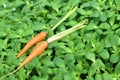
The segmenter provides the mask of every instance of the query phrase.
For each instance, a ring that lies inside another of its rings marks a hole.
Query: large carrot
[[[43,41],[39,43],[38,43],[34,49],[32,51],[28,57],[21,63],[17,69],[12,72],[7,74],[0,78],[0,80],[1,80],[6,77],[16,72],[22,67],[29,62],[35,57],[38,56],[45,51],[45,50],[48,46],[48,42],[47,41]]]
[[[24,54],[28,49],[38,42],[43,40],[43,38],[44,40],[47,34],[47,32],[41,32],[38,34],[28,42],[17,56],[17,58],[18,58]]]

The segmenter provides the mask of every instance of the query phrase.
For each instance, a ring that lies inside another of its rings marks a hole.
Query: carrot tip
[[[16,57],[16,58],[20,58],[21,56],[19,53]]]
[[[16,58],[17,58],[21,57],[17,55]]]

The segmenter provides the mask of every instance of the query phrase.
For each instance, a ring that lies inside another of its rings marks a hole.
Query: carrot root
[[[29,62],[35,57],[40,55],[40,54],[44,52],[44,51],[48,46],[48,42],[47,41],[43,41],[39,43],[38,43],[35,48],[34,48],[30,54],[20,65],[21,67],[28,63]]]
[[[21,57],[26,51],[36,43],[43,40],[43,38],[44,40],[47,34],[47,32],[41,32],[38,34],[27,43],[22,50],[16,57],[17,58]]]

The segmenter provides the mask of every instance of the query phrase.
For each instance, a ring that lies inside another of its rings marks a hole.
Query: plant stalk
[[[54,35],[51,37],[47,39],[48,43],[50,43],[54,41],[58,40],[71,33],[75,31],[84,27],[85,27],[84,23],[85,25],[88,21],[88,19],[86,19],[80,22],[76,25],[71,28],[61,32],[55,35]]]
[[[76,11],[77,7],[74,8],[67,13],[57,24],[53,26],[52,30],[56,29],[57,25],[58,26],[64,21],[75,11]]]

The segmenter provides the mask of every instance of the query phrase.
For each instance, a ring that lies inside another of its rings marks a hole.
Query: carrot
[[[41,32],[38,34],[27,43],[21,51],[16,57],[18,58],[23,55],[26,51],[36,43],[43,40],[43,38],[44,40],[47,34],[47,32]]]
[[[23,61],[24,62],[20,64],[21,67],[25,65],[27,63],[31,61],[34,57],[39,56],[42,52],[43,54],[44,50],[48,47],[48,42],[46,41],[42,41],[41,43],[37,44],[37,45],[32,51],[28,57]]]
[[[1,80],[6,77],[16,72],[22,67],[29,62],[35,57],[38,56],[45,51],[45,50],[48,46],[48,42],[47,41],[43,41],[39,43],[38,43],[34,49],[32,51],[28,57],[19,65],[17,69],[12,72],[7,74],[0,78],[0,80]]]

